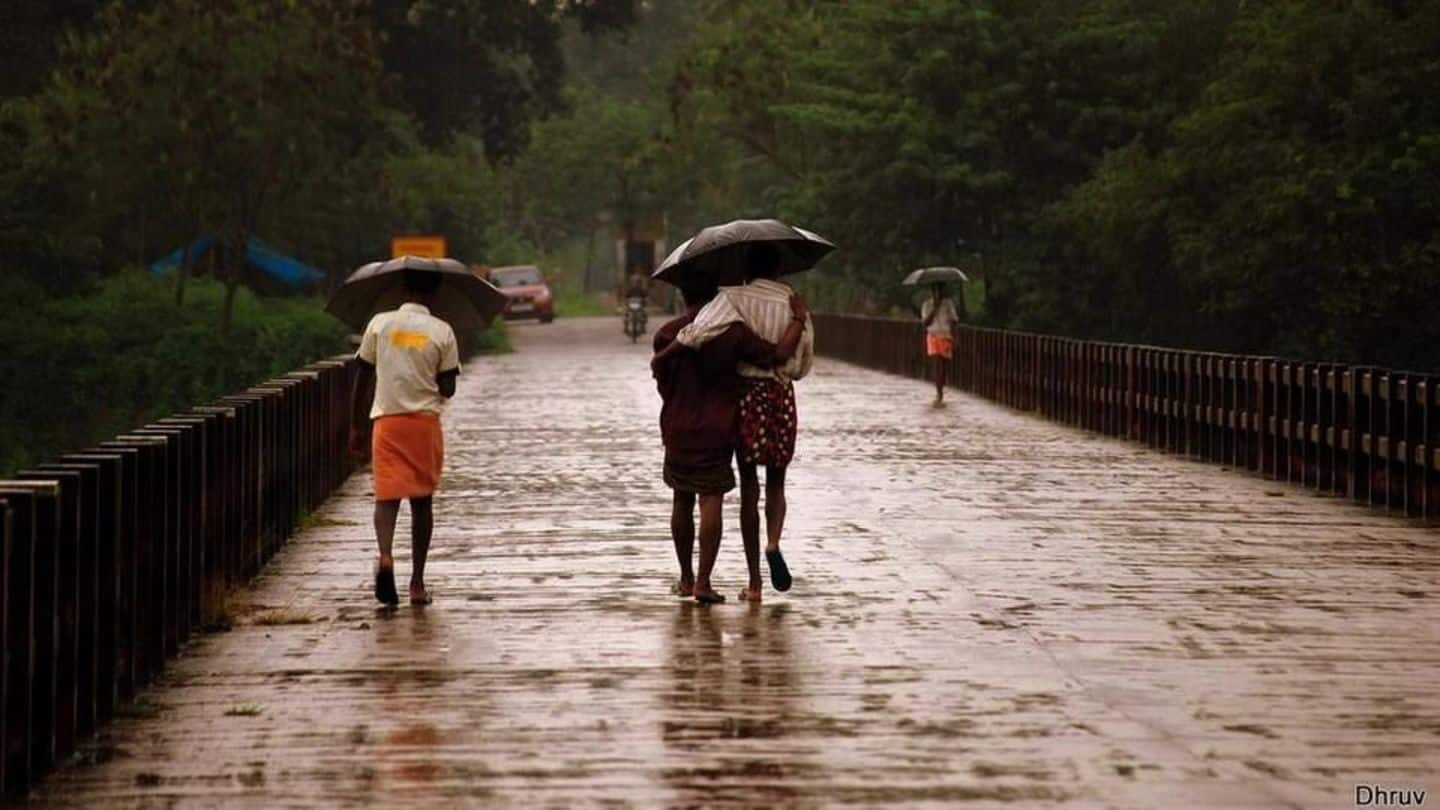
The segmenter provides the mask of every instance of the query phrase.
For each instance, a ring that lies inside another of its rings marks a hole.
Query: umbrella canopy
[[[912,271],[901,284],[911,286],[921,286],[935,284],[967,282],[969,280],[965,273],[956,267],[928,267]]]
[[[325,310],[357,330],[363,330],[375,313],[395,309],[407,300],[403,271],[409,270],[436,273],[443,279],[434,294],[431,309],[433,314],[450,324],[457,333],[481,328],[504,309],[506,298],[499,290],[457,260],[403,256],[383,262],[372,262],[357,269],[335,293]]]
[[[685,275],[703,274],[719,280],[728,270],[738,276],[743,266],[743,251],[746,246],[763,243],[772,245],[778,249],[781,258],[780,275],[808,271],[837,246],[811,231],[771,219],[755,220],[738,220],[706,228],[677,247],[661,264],[651,277],[676,284]]]

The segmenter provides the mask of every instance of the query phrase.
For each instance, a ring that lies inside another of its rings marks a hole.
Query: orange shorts
[[[953,339],[951,338],[927,334],[925,339],[926,345],[926,354],[930,357],[941,357],[947,359],[952,358],[953,348]]]
[[[443,436],[439,417],[429,413],[409,413],[383,416],[373,421],[372,451],[374,491],[377,502],[431,496],[438,487],[443,464]]]

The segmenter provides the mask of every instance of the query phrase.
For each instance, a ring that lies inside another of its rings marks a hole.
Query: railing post
[[[1419,389],[1423,410],[1422,438],[1418,453],[1424,468],[1423,512],[1425,520],[1430,523],[1440,518],[1440,379],[1432,377],[1424,381]]]
[[[157,421],[151,428],[166,431],[177,431],[180,438],[185,473],[180,486],[180,515],[181,519],[180,548],[181,562],[178,568],[178,607],[184,620],[182,638],[202,627],[203,581],[207,504],[212,473],[210,466],[213,415],[194,413],[173,416]]]
[[[4,641],[5,703],[4,747],[6,791],[13,796],[24,792],[55,760],[55,697],[56,657],[54,600],[58,581],[58,532],[60,485],[55,481],[0,481],[0,498],[8,501],[12,525],[12,540],[7,571]]]
[[[1204,437],[1205,459],[1213,463],[1221,462],[1223,458],[1223,437],[1221,423],[1221,413],[1223,402],[1223,385],[1218,355],[1207,352],[1203,357],[1203,384],[1205,393],[1204,412]]]
[[[1165,375],[1165,358],[1163,350],[1147,346],[1145,350],[1149,359],[1149,387],[1152,403],[1152,430],[1149,444],[1152,449],[1163,450],[1168,442],[1169,417]]]
[[[37,769],[46,770],[72,751],[76,741],[79,700],[77,685],[78,634],[77,630],[82,506],[82,475],[78,470],[51,467],[44,470],[27,470],[17,474],[17,479],[52,491],[45,522],[36,525],[42,535],[37,540],[37,593],[36,614],[37,670],[42,688],[35,698],[48,718],[49,732],[39,749],[41,756]]]
[[[8,634],[10,594],[9,590],[12,549],[14,543],[12,514],[9,500],[4,496],[0,496],[0,655],[4,655],[0,662],[0,799],[12,793],[8,775],[9,746],[10,730],[8,708],[10,703],[9,674],[11,662],[10,638]]]
[[[137,452],[134,480],[134,532],[125,545],[126,558],[122,562],[125,593],[133,621],[134,644],[130,651],[133,662],[133,688],[138,688],[149,681],[163,667],[165,647],[165,598],[168,588],[165,578],[165,520],[168,489],[165,455],[167,440],[160,436],[121,435],[114,440],[100,443],[101,450],[131,450]]]
[[[1193,440],[1193,457],[1203,460],[1208,460],[1209,437],[1208,420],[1209,398],[1210,389],[1207,374],[1208,357],[1204,353],[1196,352],[1192,354],[1192,419],[1194,435]]]
[[[1423,442],[1423,377],[1408,375],[1403,380],[1404,391],[1400,401],[1403,408],[1397,452],[1397,458],[1400,464],[1403,483],[1403,508],[1407,516],[1423,516],[1424,468],[1416,457],[1416,450]]]
[[[1391,414],[1392,376],[1387,370],[1377,370],[1372,377],[1373,384],[1370,391],[1371,399],[1370,441],[1368,449],[1371,469],[1371,505],[1390,507],[1392,498],[1389,429]]]
[[[27,492],[31,495],[30,530],[28,539],[30,575],[29,589],[29,709],[28,762],[25,768],[31,783],[57,762],[57,724],[61,722],[58,695],[59,670],[61,665],[58,612],[58,593],[60,589],[62,492],[60,480],[24,479],[0,482],[0,497],[16,496]]]
[[[233,585],[245,581],[258,570],[259,544],[261,532],[260,477],[259,467],[262,441],[262,403],[259,397],[251,395],[234,395],[222,399],[221,404],[232,408],[235,415],[235,433],[234,488],[231,496],[234,509],[233,528],[227,535],[234,541],[228,550],[226,567],[229,583]]]
[[[74,737],[92,732],[97,726],[98,695],[96,630],[98,623],[98,565],[100,549],[99,517],[101,470],[99,463],[79,461],[67,456],[61,462],[41,465],[35,468],[33,477],[62,476],[62,486],[73,475],[73,506],[67,506],[63,514],[75,522],[63,535],[61,579],[62,586],[59,618],[61,623],[62,655],[72,661],[64,671],[69,678],[62,691],[64,706],[73,716],[65,724],[65,731],[74,736],[60,747],[63,755],[71,750]]]
[[[1170,371],[1171,387],[1170,392],[1175,422],[1175,428],[1170,450],[1177,455],[1188,454],[1189,421],[1190,417],[1189,410],[1186,353],[1173,350],[1170,354]]]
[[[137,437],[154,437],[164,442],[159,459],[160,466],[161,506],[156,535],[158,556],[156,560],[163,581],[163,597],[158,605],[157,627],[162,631],[163,649],[162,660],[175,654],[188,634],[187,610],[182,609],[181,575],[188,562],[185,557],[184,483],[193,473],[186,464],[187,448],[182,431],[148,426],[134,431],[129,435]]]
[[[1317,371],[1315,364],[1309,363],[1297,363],[1296,368],[1297,379],[1296,386],[1299,400],[1296,429],[1300,442],[1298,456],[1301,471],[1295,480],[1303,486],[1315,486],[1318,481],[1318,466],[1317,449],[1314,442],[1314,428],[1317,422],[1317,401],[1313,381]]]
[[[1230,466],[1241,467],[1243,432],[1240,420],[1243,409],[1243,400],[1238,370],[1238,359],[1230,355],[1224,355],[1221,360],[1223,371],[1224,410],[1223,421],[1225,431],[1224,462]]]
[[[85,567],[89,580],[82,574],[82,595],[91,602],[81,604],[80,639],[82,662],[87,650],[93,661],[93,724],[88,726],[84,723],[86,694],[81,694],[81,731],[86,732],[98,727],[112,717],[122,681],[120,650],[123,641],[119,635],[122,604],[118,563],[123,541],[122,523],[127,512],[123,498],[124,457],[114,453],[92,453],[71,454],[62,458],[64,462],[94,468],[96,481],[91,563]],[[86,549],[82,545],[82,559]]]
[[[0,646],[0,666],[4,671],[3,697],[4,701],[3,756],[3,775],[5,796],[20,796],[31,785],[32,773],[34,642],[34,590],[37,494],[29,488],[12,488],[0,485],[0,500],[6,501],[7,545],[5,552],[4,644]]]

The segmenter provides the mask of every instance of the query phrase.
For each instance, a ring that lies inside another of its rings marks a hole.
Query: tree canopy
[[[1127,0],[731,0],[712,4],[681,37],[667,92],[648,101],[660,116],[651,137],[676,164],[698,168],[659,201],[682,227],[761,212],[792,218],[834,238],[843,249],[805,284],[822,305],[879,313],[905,306],[907,293],[896,284],[906,269],[933,262],[961,264],[984,284],[983,305],[970,316],[987,324],[1115,340],[1440,369],[1440,320],[1429,313],[1440,293],[1436,163],[1440,109],[1431,88],[1440,72],[1440,6],[1430,3],[1361,0],[1356,3]],[[622,150],[628,156],[656,154],[653,142]]]
[[[633,0],[574,0],[436,3],[425,0],[223,0],[120,0],[104,3],[79,1],[5,10],[10,35],[23,44],[0,97],[0,266],[61,293],[129,264],[145,264],[207,232],[218,239],[216,272],[231,288],[250,282],[241,255],[248,239],[256,235],[332,272],[332,278],[387,251],[389,235],[401,232],[444,232],[464,260],[483,261],[491,244],[504,242],[495,163],[514,158],[529,137],[529,121],[563,107],[564,39],[570,25],[586,37],[625,26],[636,12]]]
[[[877,313],[905,311],[904,271],[926,263],[960,264],[977,280],[969,318],[985,324],[1097,338],[1440,369],[1440,321],[1429,312],[1440,291],[1440,105],[1431,89],[1440,73],[1440,5],[1402,0],[1358,0],[1354,3],[1132,0],[553,0],[324,0],[300,4],[284,0],[77,0],[5,10],[10,48],[0,104],[0,266],[57,289],[159,255],[201,228],[239,238],[254,231],[336,274],[380,253],[393,232],[440,230],[473,261],[555,250],[631,222],[662,222],[672,245],[703,225],[742,216],[778,215],[820,230],[842,248],[803,284],[821,307]]]

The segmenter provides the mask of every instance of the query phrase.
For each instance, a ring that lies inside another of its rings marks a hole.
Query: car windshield
[[[522,267],[493,272],[491,279],[496,286],[502,288],[543,284],[538,268],[532,267]]]

